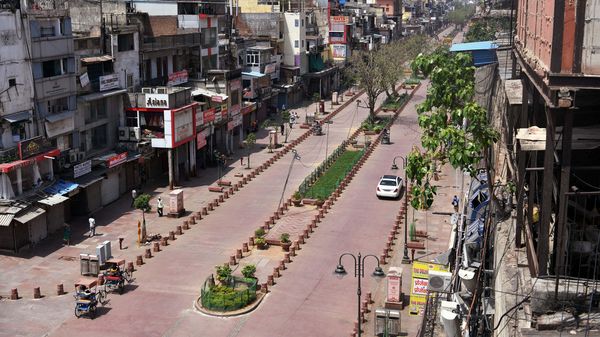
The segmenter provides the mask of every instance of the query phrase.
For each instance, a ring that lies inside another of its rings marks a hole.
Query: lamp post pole
[[[361,280],[364,276],[364,262],[367,257],[371,257],[375,258],[377,262],[377,266],[372,274],[373,276],[377,277],[381,277],[385,276],[384,272],[380,266],[380,262],[377,256],[370,254],[363,256],[359,252],[357,256],[351,253],[344,253],[340,255],[338,263],[334,273],[342,277],[347,273],[342,263],[342,258],[347,255],[352,257],[354,260],[354,265],[355,269],[354,276],[358,278],[357,295],[357,317],[358,327],[357,336],[360,337],[361,335],[361,327],[362,323],[360,302],[361,304]]]
[[[402,262],[404,264],[410,264],[411,261],[408,255],[408,249],[407,245],[408,239],[408,216],[407,218],[408,210],[408,200],[407,196],[408,192],[407,174],[406,170],[407,166],[407,158],[400,156],[396,156],[393,160],[392,169],[397,171],[398,167],[395,160],[400,157],[402,160],[404,172],[404,184],[405,188],[404,199],[404,210],[405,208],[404,217],[404,248]]]

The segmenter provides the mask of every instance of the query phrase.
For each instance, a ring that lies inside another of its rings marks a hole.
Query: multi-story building
[[[514,117],[517,142],[515,177],[517,188],[516,247],[525,246],[529,270],[532,286],[530,311],[540,327],[540,322],[550,322],[566,329],[571,329],[566,321],[574,307],[578,317],[598,309],[596,297],[600,269],[598,265],[599,241],[598,228],[600,217],[597,210],[600,203],[600,179],[597,173],[599,162],[597,154],[600,118],[596,111],[599,103],[600,81],[600,66],[595,37],[600,27],[600,17],[597,4],[583,1],[547,1],[519,0],[514,53],[518,62],[523,86],[522,110]],[[598,328],[596,321],[588,327]],[[550,312],[555,312],[554,316],[546,315]]]

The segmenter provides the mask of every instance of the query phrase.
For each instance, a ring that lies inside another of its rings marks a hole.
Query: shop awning
[[[10,123],[12,123],[29,120],[31,116],[31,115],[30,111],[24,111],[16,113],[15,113],[4,116],[2,118]]]
[[[33,206],[17,216],[13,219],[15,220],[23,224],[24,224],[44,214],[45,210],[37,206]]]
[[[78,98],[86,102],[88,102],[112,96],[126,93],[128,89],[115,89],[111,90],[102,92],[98,92],[80,96]]]
[[[259,78],[260,77],[266,76],[267,75],[259,72],[253,71],[251,72],[242,72],[242,75]]]
[[[14,218],[14,215],[12,214],[0,214],[0,227],[6,227],[10,226],[11,223]]]
[[[76,178],[75,181],[81,189],[82,188],[86,188],[94,183],[103,179],[105,179],[103,175],[106,171],[106,169],[101,169],[99,170],[94,170],[91,172],[83,176]]]
[[[52,123],[66,119],[74,116],[74,111],[66,111],[64,112],[50,115],[46,116],[46,121]]]
[[[71,182],[62,180],[58,180],[52,185],[44,190],[46,193],[51,194],[55,194],[62,195],[67,194],[72,191],[76,189],[78,186],[78,184]]]
[[[100,55],[102,56],[97,56],[83,57],[80,59],[83,65],[84,64],[90,64],[102,62],[111,61],[113,60],[113,57],[109,55]]]
[[[69,198],[63,196],[58,194],[56,194],[40,200],[38,202],[44,205],[51,206],[53,206],[61,203],[69,199]]]

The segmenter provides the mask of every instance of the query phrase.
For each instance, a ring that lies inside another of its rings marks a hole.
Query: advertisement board
[[[187,70],[183,70],[181,71],[175,72],[168,75],[168,79],[167,86],[173,86],[186,83],[188,82],[188,72]]]
[[[79,80],[80,80],[80,84],[82,88],[86,86],[90,83],[89,81],[89,77],[87,72],[80,75]]]
[[[215,121],[215,113],[216,109],[214,108],[213,108],[203,111],[203,122],[206,123],[212,122]]]
[[[169,95],[167,94],[145,94],[145,107],[150,108],[168,108],[169,106]]]
[[[344,59],[346,58],[346,54],[347,46],[344,44],[333,44],[332,46],[331,44],[332,58],[335,59]]]
[[[127,152],[123,152],[123,153],[118,154],[111,157],[107,160],[107,167],[110,168],[114,167],[125,162],[127,158]]]
[[[202,132],[201,132],[197,134],[196,139],[196,145],[198,151],[200,149],[207,145],[206,137],[204,133]]]
[[[118,74],[113,74],[109,75],[101,76],[99,78],[100,87],[98,90],[103,91],[120,88]]]
[[[194,135],[194,130],[193,121],[194,123],[193,107],[190,106],[185,108],[178,111],[174,112],[174,129],[173,142],[176,144]]]
[[[77,178],[91,172],[92,165],[91,164],[91,160],[89,160],[79,164],[73,166],[74,174],[74,178]]]
[[[21,160],[27,159],[27,158],[43,153],[53,148],[49,141],[41,136],[36,137],[21,141],[18,144],[19,156]]]
[[[429,270],[440,271],[449,271],[444,265],[429,262],[413,261],[410,290],[410,295],[409,314],[415,316],[422,316],[427,300],[428,285],[429,279]]]

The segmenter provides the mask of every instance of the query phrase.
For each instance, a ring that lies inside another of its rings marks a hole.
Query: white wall
[[[138,34],[136,31],[134,34],[134,50],[123,52],[115,52],[114,72],[118,74],[121,87],[127,89],[127,78],[126,74],[133,74],[133,83],[135,87],[139,86],[140,82],[140,70],[139,66],[140,62],[139,53],[139,45]]]
[[[0,12],[0,54],[0,116],[4,116],[10,114],[22,111],[33,109],[33,82],[31,66],[27,55],[26,42],[28,38],[28,34],[22,27],[28,27],[28,23],[21,24],[20,13],[14,14],[7,12]],[[17,83],[16,87],[9,88],[9,78],[15,78]]]
[[[177,3],[173,2],[172,4],[163,2],[155,2],[155,3],[148,1],[144,1],[142,2],[134,2],[135,7],[138,12],[144,12],[151,16],[156,16],[177,15]]]
[[[284,15],[284,47],[283,64],[290,66],[295,66],[295,59],[299,54],[301,59],[305,57],[304,48],[302,48],[302,44],[303,40],[306,45],[306,26],[301,23],[305,18],[304,13],[296,13],[286,12]],[[295,46],[295,41],[298,41],[298,47]],[[298,19],[298,26],[294,25]],[[301,64],[296,65],[301,67]]]

